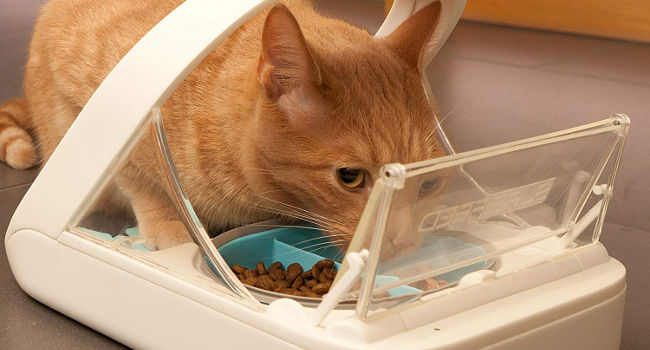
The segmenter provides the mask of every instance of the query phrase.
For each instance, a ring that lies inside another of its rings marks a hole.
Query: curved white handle
[[[19,205],[9,226],[5,241],[16,231],[23,228],[31,228],[55,238],[64,230],[67,223],[81,206],[87,195],[93,192],[96,185],[107,169],[128,144],[134,132],[153,108],[162,105],[180,83],[204,57],[237,28],[259,12],[273,4],[277,0],[239,0],[235,1],[187,0],[162,20],[135,45],[114,68],[95,92],[67,132]]]

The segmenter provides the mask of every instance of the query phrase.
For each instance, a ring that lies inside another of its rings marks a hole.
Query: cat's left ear
[[[440,2],[436,1],[431,4],[423,8],[413,15],[403,23],[389,35],[381,40],[399,57],[405,61],[414,68],[419,69],[420,62],[423,52],[439,22],[441,10],[441,6]]]
[[[262,37],[262,49],[257,72],[260,83],[270,98],[276,102],[286,95],[290,94],[302,96],[317,88],[321,85],[321,78],[319,70],[313,58],[297,21],[290,11],[283,5],[276,5],[268,14],[264,26]]]

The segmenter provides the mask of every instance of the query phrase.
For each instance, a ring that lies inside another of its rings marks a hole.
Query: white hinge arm
[[[348,265],[348,269],[339,281],[333,287],[327,295],[325,295],[322,301],[312,314],[310,321],[312,326],[317,326],[324,320],[328,313],[336,307],[342,300],[352,287],[356,284],[365,268],[365,263],[368,258],[368,251],[364,249],[360,252],[355,252],[349,253],[346,257]]]
[[[574,226],[574,227],[563,236],[559,239],[558,244],[563,248],[569,248],[574,240],[582,234],[598,217],[600,215],[603,204],[603,200],[600,200],[590,209],[587,212]],[[593,190],[592,190],[594,194],[599,196],[604,194],[608,190],[608,186],[605,184],[594,186]]]

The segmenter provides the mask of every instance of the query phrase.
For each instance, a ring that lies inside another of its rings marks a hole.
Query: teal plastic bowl
[[[218,247],[218,251],[230,266],[239,265],[249,269],[254,269],[257,263],[262,261],[267,267],[277,261],[281,262],[285,268],[292,263],[298,263],[305,271],[311,269],[314,264],[323,259],[333,260],[338,271],[344,253],[339,248],[330,243],[329,239],[316,229],[285,227],[251,234],[234,239]],[[409,286],[399,286],[388,291],[391,296],[396,296],[420,292],[420,290]],[[375,281],[377,286],[396,282],[399,278],[388,275],[377,275]],[[453,273],[462,277],[463,271],[458,270]],[[448,278],[454,276],[444,274]]]
[[[334,260],[337,271],[345,254],[316,228],[288,227],[281,227],[237,237],[220,245],[217,249],[229,266],[239,265],[249,269],[254,269],[257,263],[262,261],[267,267],[277,261],[281,262],[285,268],[294,263],[298,263],[306,271],[319,261],[325,259]],[[464,257],[480,256],[485,253],[484,249],[479,245],[469,243],[449,235],[429,235],[424,238],[424,243],[421,248],[408,255],[380,266],[379,273],[375,279],[376,286],[380,286],[398,281],[397,277],[391,276],[390,270],[415,262],[422,258],[427,259],[429,266],[444,266],[450,264],[448,252],[462,252]],[[444,280],[452,284],[461,279],[465,274],[488,267],[488,262],[483,261],[435,277],[439,280]],[[139,236],[137,228],[126,229],[125,235],[113,237],[108,234],[86,229],[90,233],[111,241],[126,236]],[[409,286],[399,286],[388,291],[391,296],[396,296],[420,292],[420,290]],[[133,245],[132,249],[148,251],[143,245]]]
[[[314,264],[323,259],[329,259],[335,261],[337,270],[344,254],[340,249],[329,242],[328,238],[321,235],[320,231],[302,228],[287,228],[274,229],[252,234],[232,240],[218,247],[218,251],[229,265],[239,265],[249,269],[254,269],[257,263],[262,261],[267,267],[277,261],[281,262],[285,268],[292,263],[299,263],[305,271],[311,269]]]

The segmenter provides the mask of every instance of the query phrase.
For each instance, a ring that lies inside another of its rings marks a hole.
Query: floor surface
[[[628,269],[628,290],[621,350],[650,349],[650,297],[650,276],[646,269],[650,244],[650,217],[647,204],[650,192],[647,176],[650,169],[650,46],[646,45],[587,37],[466,22],[461,22],[448,42],[429,69],[432,85],[442,112],[447,117],[444,124],[464,147],[471,148],[490,145],[603,119],[615,113],[627,113],[632,119],[632,126],[603,233],[602,240],[612,256],[620,260]],[[99,348],[103,349],[124,348],[120,344],[38,303],[21,291],[11,274],[4,251],[4,240],[0,239],[0,349]],[[32,25],[41,2],[34,0],[0,0],[0,101],[21,94],[22,72]],[[15,171],[0,163],[0,232],[4,232],[14,210],[36,175],[37,171]],[[374,1],[327,0],[318,3],[324,12],[342,16],[372,32],[381,24],[382,3]]]

